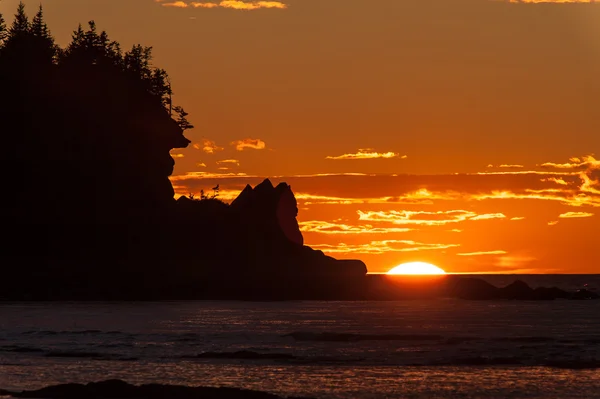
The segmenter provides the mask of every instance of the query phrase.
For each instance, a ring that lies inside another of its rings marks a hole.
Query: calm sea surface
[[[301,395],[324,398],[600,398],[600,301],[543,301],[539,302],[493,301],[475,302],[445,299],[389,302],[184,302],[0,303],[0,388],[20,390],[67,382],[86,382],[117,378],[133,383],[157,382],[187,385],[243,387],[286,395]],[[600,276],[537,276],[542,284],[536,284],[534,276],[518,276],[533,286],[542,285],[567,288],[600,287]],[[237,359],[232,354],[239,351],[258,359]],[[503,276],[492,276],[488,281],[501,286]],[[221,353],[222,358],[196,356],[208,352]],[[515,281],[512,275],[505,283]]]

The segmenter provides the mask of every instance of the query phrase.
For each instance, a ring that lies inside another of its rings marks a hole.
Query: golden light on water
[[[394,275],[444,275],[447,273],[442,269],[429,263],[423,262],[408,262],[395,267],[388,271],[387,274]]]

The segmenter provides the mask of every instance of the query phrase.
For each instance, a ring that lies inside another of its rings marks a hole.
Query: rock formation
[[[83,384],[65,384],[50,386],[38,390],[15,392],[0,389],[0,395],[19,398],[76,399],[98,399],[121,398],[154,399],[170,398],[187,399],[211,398],[218,399],[284,399],[280,396],[264,392],[242,389],[219,387],[194,387],[158,384],[133,385],[120,380],[108,380]]]

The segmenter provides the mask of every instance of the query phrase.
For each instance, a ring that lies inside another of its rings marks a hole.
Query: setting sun
[[[387,274],[398,275],[443,275],[447,273],[444,270],[434,265],[428,263],[422,262],[410,262],[395,267],[388,271]]]

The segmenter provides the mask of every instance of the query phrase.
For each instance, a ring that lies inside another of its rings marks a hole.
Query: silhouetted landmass
[[[517,280],[504,287],[497,287],[481,278],[465,277],[458,275],[452,275],[428,277],[416,277],[381,275],[368,275],[367,280],[367,298],[371,300],[389,300],[435,298],[453,298],[467,300],[552,300],[558,299],[571,300],[585,300],[600,299],[600,295],[595,292],[584,289],[573,291],[568,291],[555,287],[539,287],[533,288],[523,281]]]
[[[0,129],[3,137],[0,164],[5,190],[0,198],[0,211],[5,232],[0,255],[3,277],[0,298],[48,300],[67,299],[346,299],[362,297],[366,267],[361,261],[338,261],[305,246],[296,220],[297,208],[292,188],[283,183],[274,188],[269,179],[254,188],[248,186],[230,206],[212,197],[198,201],[184,197],[176,201],[169,177],[175,165],[170,150],[189,146],[183,131],[192,127],[183,108],[172,105],[172,91],[166,71],[153,67],[151,48],[137,45],[125,52],[92,22],[74,31],[72,40],[64,49],[57,46],[44,20],[42,7],[31,21],[22,3],[10,28],[0,20]]]
[[[570,292],[554,287],[549,288],[545,287],[532,288],[523,281],[518,280],[504,287],[498,288],[480,279],[472,278],[459,278],[451,281],[448,285],[448,295],[462,299],[477,300],[550,300],[559,299],[582,300],[599,299],[600,295],[596,293],[583,289],[574,292]]]
[[[264,392],[234,388],[194,387],[158,384],[132,385],[120,380],[109,380],[100,382],[84,384],[64,384],[52,386],[32,391],[13,392],[0,389],[0,395],[22,398],[57,399],[160,399],[169,398],[186,399],[198,399],[202,398],[221,399],[283,399],[280,396]],[[288,399],[303,399],[298,397]]]

